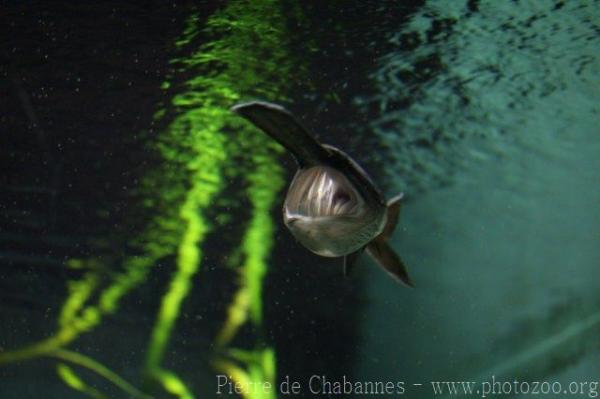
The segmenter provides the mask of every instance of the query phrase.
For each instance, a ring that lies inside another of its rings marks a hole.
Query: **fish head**
[[[386,217],[386,209],[377,203],[373,204],[367,201],[349,179],[340,171],[332,167],[324,165],[319,165],[299,170],[291,184],[286,197],[283,210],[284,222],[293,235],[307,248],[318,255],[332,257],[343,256],[362,248],[382,231]]]

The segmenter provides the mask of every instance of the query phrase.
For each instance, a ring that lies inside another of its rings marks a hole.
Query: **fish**
[[[288,189],[283,205],[283,222],[299,243],[315,254],[325,257],[342,257],[344,275],[348,275],[357,258],[365,250],[393,279],[410,287],[414,285],[401,258],[388,243],[398,222],[403,194],[399,194],[387,201],[380,190],[361,166],[342,150],[331,145],[321,143],[286,109],[279,105],[262,101],[254,101],[231,106],[231,111],[246,119],[285,148],[293,157],[298,168]]]

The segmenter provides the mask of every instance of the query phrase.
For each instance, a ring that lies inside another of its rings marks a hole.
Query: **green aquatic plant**
[[[186,166],[191,175],[190,181],[191,186],[185,194],[184,199],[178,210],[178,219],[183,227],[176,251],[176,268],[168,289],[164,295],[151,337],[146,358],[146,368],[148,375],[160,381],[166,390],[183,398],[189,398],[193,396],[188,388],[172,373],[162,369],[160,365],[170,338],[171,332],[180,312],[181,303],[192,287],[192,278],[197,272],[202,255],[200,245],[211,227],[202,210],[209,208],[223,185],[222,170],[226,155],[224,148],[225,138],[220,132],[223,127],[218,121],[226,120],[223,110],[215,109],[207,110],[200,104],[190,105],[190,111],[181,113],[169,126],[169,134],[175,138],[188,137],[191,148],[197,155]]]
[[[87,396],[96,399],[103,399],[108,397],[103,394],[98,390],[92,387],[87,384],[76,374],[72,368],[63,363],[59,363],[57,366],[57,372],[59,376],[67,385],[73,389],[81,392]]]
[[[132,398],[141,399],[151,399],[151,396],[144,393],[129,383],[105,366],[93,359],[75,352],[60,349],[52,352],[50,356],[63,361],[67,361],[71,363],[87,369],[96,373],[120,388]],[[57,370],[59,374],[68,385],[74,386],[83,392],[98,396],[102,396],[99,391],[89,386],[82,381],[71,368],[67,366],[63,363],[59,363]]]
[[[286,38],[285,25],[278,2],[274,1],[257,2],[237,1],[231,3],[208,20],[207,33],[220,38],[202,47],[191,58],[179,61],[187,67],[209,68],[218,72],[199,74],[185,84],[196,91],[178,98],[178,106],[189,106],[197,102],[219,105],[215,112],[231,105],[238,100],[233,93],[241,93],[240,98],[253,96],[271,99],[280,98],[288,88],[282,78],[292,73],[291,57],[284,51]],[[282,171],[275,159],[281,149],[251,127],[228,114],[221,120],[230,120],[230,129],[236,132],[236,139],[228,141],[227,149],[231,159],[236,159],[249,171],[241,174],[241,169],[228,168],[233,175],[241,175],[248,185],[244,193],[250,201],[250,219],[242,239],[241,252],[243,258],[239,273],[239,287],[228,310],[228,316],[216,340],[217,347],[223,350],[228,346],[240,327],[249,321],[257,328],[262,325],[262,282],[267,269],[268,257],[273,244],[274,226],[271,214],[276,196],[283,186]],[[268,381],[274,384],[275,374],[275,356],[272,349],[264,348],[263,342],[257,342],[257,350],[248,352],[255,355],[242,358],[235,355],[245,351],[235,350],[225,350],[227,357],[220,357],[215,360],[216,367],[243,385],[252,382]],[[296,65],[296,73],[303,70]],[[214,96],[206,99],[207,92]],[[259,395],[254,392],[247,397]]]
[[[57,374],[68,386],[91,397],[105,397],[101,392],[87,384],[68,364],[91,370],[120,388],[133,398],[150,397],[131,385],[108,368],[91,358],[66,349],[82,334],[91,332],[106,316],[117,312],[122,299],[147,280],[149,274],[162,259],[174,258],[174,269],[161,300],[148,345],[144,368],[148,380],[156,382],[166,391],[180,398],[193,398],[194,394],[183,379],[162,365],[184,301],[195,285],[194,278],[202,264],[205,240],[219,224],[232,223],[231,216],[215,209],[229,178],[245,180],[245,188],[236,194],[247,199],[250,208],[239,248],[232,249],[232,266],[236,268],[239,279],[223,325],[215,340],[220,353],[213,361],[215,369],[232,376],[238,383],[276,381],[275,353],[260,335],[250,349],[229,348],[238,331],[245,323],[250,323],[260,331],[262,323],[262,288],[274,239],[275,227],[271,213],[277,196],[283,185],[282,170],[276,159],[282,149],[248,124],[232,115],[228,107],[245,98],[261,98],[281,101],[290,87],[290,76],[299,76],[304,70],[285,50],[287,35],[280,2],[273,0],[260,1],[233,0],[206,20],[203,29],[198,14],[188,18],[182,35],[174,44],[182,55],[172,61],[176,72],[160,87],[168,93],[174,93],[169,103],[155,112],[155,122],[164,126],[161,133],[149,138],[150,151],[158,155],[159,161],[143,178],[136,192],[147,219],[141,231],[128,240],[128,246],[135,255],[105,254],[84,259],[71,259],[66,265],[83,271],[82,277],[67,283],[67,296],[60,313],[56,332],[48,338],[20,349],[0,353],[0,364],[46,356],[58,359]],[[198,48],[193,47],[201,33],[210,39]],[[253,392],[245,397],[274,397]],[[241,206],[236,200],[229,204],[234,211]]]
[[[245,351],[239,350],[231,350],[229,354],[229,359],[217,359],[214,363],[214,367],[221,372],[226,374],[240,386],[244,397],[255,399],[272,399],[276,398],[274,387],[274,382],[276,377],[275,360],[275,354],[272,349],[268,348],[261,350]],[[271,389],[264,389],[268,385]]]

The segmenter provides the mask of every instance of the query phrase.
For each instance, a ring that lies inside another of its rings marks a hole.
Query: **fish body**
[[[329,257],[341,257],[360,250],[383,230],[387,217],[386,204],[378,202],[370,203],[365,198],[367,193],[362,193],[347,175],[329,165],[318,165],[299,169],[290,185],[283,207],[284,222],[291,232],[306,248],[319,255]],[[340,152],[339,156],[346,156]]]
[[[402,195],[397,196],[388,202],[364,170],[344,152],[333,146],[319,143],[289,112],[279,105],[259,101],[235,105],[232,110],[247,119],[286,148],[295,158],[298,168],[288,190],[283,206],[283,219],[286,226],[300,243],[315,254],[327,257],[343,257],[345,273],[364,248],[393,278],[411,286],[412,283],[400,258],[391,248],[387,242],[393,231],[397,222]]]

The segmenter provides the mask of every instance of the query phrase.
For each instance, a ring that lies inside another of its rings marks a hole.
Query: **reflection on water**
[[[358,97],[357,102],[380,109],[379,116],[373,119],[371,126],[389,148],[395,162],[389,171],[398,185],[414,191],[433,187],[437,181],[444,181],[468,157],[498,157],[501,162],[506,146],[526,145],[536,152],[561,151],[563,142],[584,137],[588,139],[597,109],[598,60],[596,55],[597,17],[594,7],[572,3],[561,6],[552,3],[498,4],[490,2],[470,2],[468,7],[460,2],[432,2],[417,13],[397,32],[390,34],[389,40],[397,48],[379,59],[380,68],[370,74],[378,90],[372,97]],[[468,140],[479,138],[497,142],[486,153]]]
[[[600,113],[598,2],[505,2],[479,1],[351,2],[343,7],[319,3],[234,0],[221,4],[147,6],[43,7],[34,15],[18,4],[9,13],[14,34],[0,118],[13,134],[3,151],[0,243],[0,397],[213,397],[219,372],[239,382],[299,380],[307,397],[309,378],[405,382],[405,397],[429,397],[429,391],[412,385],[433,380],[505,378],[570,382],[597,379],[600,319],[597,289],[600,229],[600,145],[595,124]],[[361,259],[355,275],[344,281],[338,260],[317,258],[302,249],[282,227],[280,212],[284,176],[293,171],[292,163],[266,137],[229,113],[232,103],[255,98],[287,103],[321,139],[343,149],[367,167],[389,195],[408,193],[394,241],[418,285],[411,291],[392,282],[366,259]],[[245,397],[274,397],[253,392]]]

